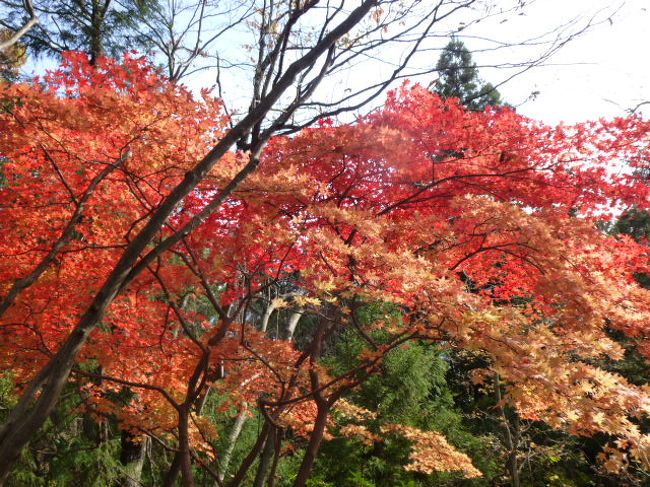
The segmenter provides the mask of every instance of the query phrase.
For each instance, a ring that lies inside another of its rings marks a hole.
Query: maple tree
[[[24,391],[19,402],[13,409],[0,434],[0,477],[5,477],[22,448],[52,412],[70,373],[76,356],[121,289],[125,287],[162,253],[177,243],[220,205],[245,177],[257,167],[261,150],[272,135],[286,126],[293,114],[311,96],[329,70],[321,69],[314,74],[314,68],[322,59],[329,68],[336,43],[342,36],[351,33],[377,5],[377,0],[368,0],[343,14],[338,8],[328,12],[326,24],[318,37],[289,62],[283,55],[288,40],[301,25],[300,19],[314,8],[317,2],[289,5],[289,13],[284,17],[285,27],[279,34],[267,39],[260,47],[260,63],[264,66],[256,73],[256,79],[264,83],[255,90],[254,101],[245,115],[230,127],[226,134],[215,141],[215,145],[186,172],[184,177],[146,218],[146,222],[129,241],[120,258],[65,342]],[[207,206],[186,225],[159,243],[143,259],[138,260],[168,219],[177,205],[192,191],[211,168],[215,166],[235,143],[249,149],[248,162],[210,202]],[[45,270],[46,264],[39,266],[15,286],[9,293],[0,312],[9,307],[21,289],[31,284]],[[273,110],[298,79],[302,85],[289,100],[287,106],[276,116],[269,113]],[[78,211],[70,222],[70,233],[81,216]],[[60,248],[60,243],[46,260],[50,261]],[[93,79],[91,71],[86,77]],[[306,86],[301,83],[310,78]]]
[[[523,419],[542,420],[579,436],[603,432],[613,438],[602,458],[610,470],[647,462],[650,441],[638,422],[650,411],[649,385],[635,385],[594,365],[598,357],[622,358],[622,348],[606,334],[609,328],[626,334],[648,358],[650,297],[632,276],[648,270],[647,247],[625,237],[616,238],[600,233],[593,222],[626,206],[648,207],[648,188],[632,175],[611,173],[607,166],[619,159],[644,162],[637,151],[648,144],[650,124],[638,117],[549,128],[505,108],[476,113],[409,83],[389,95],[385,107],[346,126],[326,120],[293,136],[275,136],[255,153],[223,150],[173,205],[166,203],[191,176],[196,161],[233,133],[220,101],[203,92],[201,101],[161,78],[145,61],[128,56],[120,63],[102,57],[93,68],[82,54],[71,53],[62,68],[35,82],[2,86],[0,215],[5,236],[0,245],[1,364],[29,400],[47,380],[67,382],[67,376],[47,376],[77,334],[68,366],[86,398],[86,408],[99,417],[116,417],[124,430],[148,435],[175,454],[165,482],[170,486],[181,473],[185,485],[193,485],[194,463],[219,479],[211,464],[222,454],[214,447],[218,431],[205,409],[209,397],[220,397],[222,412],[258,410],[265,419],[256,441],[227,485],[240,486],[259,456],[258,479],[272,485],[280,456],[291,441],[307,445],[293,485],[305,486],[322,441],[334,432],[376,443],[384,434],[401,435],[413,444],[408,468],[425,472],[447,469],[472,477],[481,473],[439,433],[388,423],[378,431],[365,426],[374,414],[341,399],[375,372],[388,352],[416,339],[480,353],[489,366],[474,375],[477,384],[498,373],[505,386],[503,402],[514,406]],[[354,365],[341,371],[322,362],[330,341],[348,330],[365,343]],[[283,337],[271,335],[264,322],[272,314],[288,319],[290,312],[299,317]],[[169,210],[160,227],[135,252],[133,246],[166,204]],[[134,260],[99,305],[97,300],[127,254]],[[313,328],[296,346],[296,327],[309,318]],[[369,320],[361,319],[365,309],[381,303],[381,312]],[[99,326],[78,327],[91,313]]]

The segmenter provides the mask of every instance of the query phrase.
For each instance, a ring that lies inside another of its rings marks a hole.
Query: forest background
[[[485,2],[367,2],[333,5],[310,1],[251,3],[3,3],[6,47],[3,51],[1,212],[6,238],[1,247],[3,428],[0,434],[2,478],[7,485],[364,485],[643,485],[648,483],[648,309],[647,122],[637,115],[552,128],[519,115],[479,73],[468,49],[458,37],[467,24],[526,13],[526,1],[505,8]],[[523,69],[544,63],[571,38],[597,21],[556,29]],[[63,58],[62,67],[39,79],[22,79],[18,70],[25,57]],[[399,53],[375,78],[342,86],[342,79],[382,53]],[[180,83],[195,69],[210,71],[218,82],[212,94],[193,97]],[[235,111],[222,96],[232,71],[240,72],[248,107]],[[380,98],[401,79],[429,73],[434,79],[425,85],[405,84]],[[134,54],[120,54],[135,48],[148,52],[160,70]],[[456,33],[441,51],[428,45]]]

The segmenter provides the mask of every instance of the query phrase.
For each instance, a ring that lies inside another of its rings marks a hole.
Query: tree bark
[[[284,430],[277,430],[275,437],[275,444],[273,462],[270,471],[268,475],[268,480],[267,487],[274,487],[275,485],[277,468],[279,463],[282,442],[284,437]]]
[[[273,456],[277,432],[276,428],[272,428],[266,440],[265,446],[261,454],[255,478],[251,487],[263,487],[264,484],[267,477],[268,470]]]
[[[366,0],[348,14],[344,20],[325,35],[311,50],[288,66],[268,93],[242,120],[235,125],[193,169],[187,172],[183,181],[176,186],[130,243],[89,307],[58,351],[36,376],[20,399],[0,432],[0,485],[2,485],[22,449],[37,432],[53,410],[67,381],[77,355],[115,297],[141,272],[162,253],[180,241],[220,206],[223,202],[245,178],[257,168],[260,160],[252,156],[249,162],[222,191],[197,215],[175,234],[165,239],[141,257],[144,252],[177,206],[236,143],[252,128],[261,122],[285,92],[294,84],[300,73],[311,66],[334,46],[337,40],[361,21],[371,9],[377,5],[378,0]],[[264,132],[253,153],[259,152],[272,133],[272,129],[280,128],[273,122],[270,128]],[[291,114],[284,112],[276,121],[283,120]],[[298,106],[291,106],[289,111],[294,111]]]
[[[299,321],[303,313],[299,311],[294,311],[290,317],[287,326],[287,340],[291,341],[292,339]]]
[[[228,437],[228,443],[221,459],[218,476],[220,482],[223,482],[226,473],[231,460],[235,445],[240,435],[247,417],[246,414],[247,405],[244,403],[240,412],[237,417]]]
[[[89,29],[89,41],[90,64],[95,66],[100,56],[104,54],[103,40],[105,28],[105,15],[110,5],[111,0],[106,0],[102,3],[99,2],[102,0],[91,0],[90,24]]]
[[[244,479],[248,471],[256,458],[264,446],[272,426],[267,420],[266,420],[255,444],[243,462],[231,481],[227,485],[227,487],[239,487]]]
[[[125,475],[121,485],[123,487],[141,487],[141,477],[149,441],[148,437],[137,438],[128,431],[122,431],[121,438],[122,452],[121,450],[120,461],[125,467]]]
[[[179,432],[179,450],[181,470],[184,487],[194,487],[194,480],[192,472],[192,466],[189,441],[189,412],[187,407],[182,407],[179,412],[179,422],[178,426]]]
[[[506,462],[506,470],[507,470],[511,480],[511,487],[519,487],[520,483],[518,462],[517,457],[517,451],[519,440],[519,421],[516,417],[515,431],[514,435],[509,424],[509,419],[506,414],[505,409],[501,404],[502,398],[500,387],[500,378],[498,372],[495,376],[495,389],[497,402],[502,418],[502,424],[504,432],[505,443],[507,448],[508,454]]]
[[[32,0],[26,0],[24,5],[30,17],[23,26],[16,31],[10,38],[3,42],[0,42],[0,52],[4,51],[8,49],[20,41],[21,38],[35,25],[39,22],[38,18],[34,10]]]
[[[180,473],[181,469],[181,456],[178,451],[174,456],[172,463],[163,481],[163,487],[173,487],[176,485],[176,481]]]
[[[305,487],[307,481],[310,477],[311,471],[318,451],[321,445],[327,423],[327,419],[330,407],[327,405],[319,405],[318,412],[312,433],[309,440],[303,460],[293,485],[293,487]]]
[[[265,310],[261,323],[261,330],[262,332],[266,332],[268,325],[269,320],[272,314],[276,307],[273,303],[272,301],[271,303],[269,303]]]

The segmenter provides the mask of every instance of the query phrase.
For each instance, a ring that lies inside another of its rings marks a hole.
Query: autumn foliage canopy
[[[530,120],[505,107],[469,113],[453,99],[443,100],[418,85],[408,83],[389,94],[384,107],[347,126],[326,120],[295,135],[273,137],[262,153],[259,167],[195,230],[149,264],[119,294],[77,358],[72,378],[84,389],[89,411],[118,418],[123,428],[185,446],[204,459],[220,456],[210,441],[217,433],[201,406],[207,394],[216,394],[224,411],[243,407],[260,408],[272,424],[295,432],[295,441],[314,441],[315,436],[346,434],[381,442],[381,433],[364,428],[367,413],[340,398],[374,372],[388,350],[412,340],[435,342],[444,348],[470,350],[484,356],[489,367],[475,371],[474,381],[488,384],[496,372],[506,386],[504,401],[514,405],[522,418],[542,421],[576,435],[609,434],[613,442],[602,457],[611,470],[648,461],[650,441],[638,425],[650,412],[650,385],[637,386],[598,366],[604,357],[621,360],[624,351],[609,331],[624,333],[650,359],[650,292],[638,286],[632,274],[648,271],[648,248],[628,238],[606,236],[594,224],[632,206],[647,208],[649,187],[635,175],[650,141],[650,123],[636,117],[552,127]],[[1,86],[0,145],[0,305],[0,368],[10,372],[20,391],[55,352],[87,308],[133,236],[187,172],[228,129],[230,121],[220,101],[206,92],[198,99],[185,89],[165,82],[145,61],[127,56],[121,63],[104,58],[95,69],[79,54],[68,54],[61,68],[36,81]],[[468,457],[453,449],[441,434],[390,424],[383,433],[403,435],[412,442],[411,467],[420,471],[449,470],[480,476]],[[174,212],[152,245],[173,233],[214,199],[248,160],[247,152],[229,152]],[[321,363],[328,339],[347,330],[355,330],[367,343],[354,369],[336,373]],[[288,333],[271,334],[260,326],[261,312],[272,305],[272,312],[298,310],[314,327],[305,344],[298,346]],[[370,323],[359,318],[360,308],[378,302],[388,311]]]

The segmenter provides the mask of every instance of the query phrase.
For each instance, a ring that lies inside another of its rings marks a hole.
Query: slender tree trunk
[[[268,476],[268,480],[267,487],[275,487],[276,474],[279,462],[282,442],[284,438],[284,430],[279,430],[276,432],[275,441],[274,456],[272,465]]]
[[[520,487],[519,470],[518,465],[517,454],[516,450],[510,452],[508,458],[508,471],[511,479],[511,483],[512,487]]]
[[[499,408],[502,418],[502,424],[504,432],[505,444],[507,448],[508,454],[506,462],[506,470],[507,470],[511,480],[511,487],[519,487],[520,483],[519,476],[519,472],[517,456],[517,449],[519,441],[519,421],[517,417],[516,419],[514,435],[510,427],[510,421],[506,414],[504,407],[499,403]],[[500,387],[500,379],[499,374],[495,374],[495,389],[497,402],[501,403],[502,399]]]
[[[186,407],[182,407],[179,413],[179,450],[181,465],[181,470],[184,487],[194,487],[194,480],[192,472],[192,467],[189,440],[189,412]]]
[[[262,452],[258,466],[257,472],[253,482],[252,487],[263,487],[266,479],[269,466],[273,457],[275,444],[275,440],[277,433],[276,428],[272,428],[266,440],[265,446]]]
[[[163,487],[173,487],[176,485],[176,481],[180,473],[181,469],[181,456],[178,451],[174,456],[172,463],[163,481]]]
[[[244,403],[240,412],[237,417],[228,437],[228,443],[221,459],[218,476],[220,482],[223,482],[226,473],[231,460],[235,445],[241,433],[247,417],[246,413],[247,405]]]
[[[35,25],[39,22],[38,18],[34,10],[32,0],[27,0],[23,3],[30,17],[26,22],[26,23],[10,36],[9,38],[2,42],[0,42],[0,53],[8,49],[20,41],[21,38]]]
[[[310,477],[311,471],[318,451],[321,445],[327,423],[328,414],[330,409],[329,405],[318,406],[318,411],[313,430],[308,443],[305,454],[296,478],[292,487],[305,487],[307,481]]]
[[[179,409],[178,413],[179,417],[178,422],[178,448],[164,482],[165,487],[174,487],[179,474],[181,474],[184,487],[194,487],[194,480],[192,470],[192,465],[189,438],[189,404],[184,404]]]
[[[512,483],[512,487],[520,487],[519,466],[517,456],[517,447],[519,443],[520,437],[520,422],[519,417],[515,417],[514,421],[513,430],[513,447],[510,453],[508,460],[508,465]]]
[[[255,444],[243,462],[232,480],[227,485],[227,487],[239,487],[244,479],[249,469],[264,446],[268,436],[272,427],[268,421],[266,420]]]

